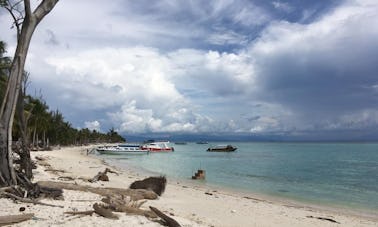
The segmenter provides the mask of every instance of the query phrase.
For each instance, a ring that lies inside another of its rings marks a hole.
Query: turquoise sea
[[[188,143],[184,145],[171,144],[175,147],[175,152],[169,153],[151,153],[147,155],[101,155],[106,159],[116,161],[121,167],[132,166],[160,175],[165,175],[169,178],[189,180],[197,169],[204,169],[206,173],[206,180],[197,182],[207,186],[215,186],[284,198],[321,205],[331,205],[335,207],[369,210],[378,213],[378,143],[273,143],[251,142],[217,142],[205,144]],[[235,152],[227,153],[205,152],[208,147],[217,144],[231,144],[239,148]]]

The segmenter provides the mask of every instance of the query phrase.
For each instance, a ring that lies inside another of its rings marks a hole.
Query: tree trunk
[[[44,129],[43,134],[43,149],[47,148],[46,147],[46,134]]]
[[[17,102],[23,75],[25,62],[33,32],[39,23],[54,7],[58,0],[43,0],[32,13],[31,11],[30,0],[24,0],[25,15],[22,24],[22,28],[19,34],[17,32],[17,46],[10,70],[10,74],[5,95],[0,111],[0,186],[8,186],[17,184],[12,158],[11,156],[12,152],[12,129]]]
[[[19,153],[21,162],[20,164],[21,172],[24,172],[27,178],[30,179],[32,178],[32,165],[30,156],[29,143],[29,142],[27,134],[27,119],[25,118],[24,111],[24,94],[23,94],[20,89],[20,93],[18,98],[17,111],[18,116],[19,120],[19,125],[21,144],[21,152]]]
[[[36,135],[36,149],[39,150],[39,137],[37,132]]]
[[[7,129],[0,122],[0,186],[3,186],[10,185],[14,183],[11,172],[13,171],[9,164],[11,159],[12,158],[8,156],[11,154],[7,151],[7,140],[8,142],[7,135]]]
[[[36,146],[35,147],[36,135],[36,126],[34,126],[33,133],[32,145],[34,149]]]

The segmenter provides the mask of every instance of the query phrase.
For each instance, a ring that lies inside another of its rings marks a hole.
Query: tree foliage
[[[33,148],[47,148],[52,145],[82,145],[91,143],[116,142],[123,142],[126,140],[113,129],[110,129],[108,133],[102,133],[95,130],[91,130],[87,128],[79,129],[74,128],[69,122],[65,120],[63,115],[59,110],[51,111],[42,97],[37,98],[29,96],[26,96],[26,100],[25,111],[30,111],[31,115],[29,122],[28,131],[29,139]],[[16,139],[20,135],[14,135]]]

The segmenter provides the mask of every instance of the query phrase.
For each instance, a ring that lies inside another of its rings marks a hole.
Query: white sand
[[[157,200],[150,200],[141,207],[148,210],[148,206],[154,206],[171,216],[183,226],[320,226],[378,226],[378,213],[360,214],[354,212],[323,208],[307,205],[301,205],[288,201],[279,201],[275,199],[258,197],[254,195],[248,195],[249,199],[243,197],[247,196],[239,193],[231,193],[223,190],[200,187],[184,182],[171,181],[168,177],[168,183],[165,193]],[[120,218],[119,220],[110,220],[96,215],[79,217],[63,214],[64,211],[76,211],[91,210],[93,203],[100,201],[101,197],[96,194],[64,190],[64,201],[42,200],[47,203],[63,205],[64,208],[51,207],[21,203],[17,204],[8,199],[0,199],[0,215],[19,214],[19,207],[26,207],[25,213],[34,213],[37,218],[14,225],[17,226],[136,226],[161,226],[141,216],[131,216],[124,213],[117,213]],[[46,157],[53,168],[68,171],[64,173],[59,173],[60,176],[71,176],[77,180],[68,182],[76,182],[80,184],[86,184],[77,177],[91,178],[109,166],[97,157],[91,155],[87,156],[85,151],[90,147],[75,147],[45,152],[33,152],[32,156]],[[143,179],[143,174],[130,170],[122,170],[112,167],[112,169],[118,171],[120,175],[108,173],[110,181],[106,182],[86,183],[92,186],[100,186],[127,188],[133,181]],[[58,180],[58,175],[44,171],[44,167],[39,166],[35,172],[35,181],[42,180]],[[308,216],[327,218],[335,220],[341,224],[309,217]]]

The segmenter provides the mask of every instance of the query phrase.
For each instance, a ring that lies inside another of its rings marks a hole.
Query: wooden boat
[[[210,152],[232,152],[236,150],[237,150],[237,148],[231,145],[216,145],[218,146],[208,148],[207,151]]]
[[[110,146],[102,146],[97,148],[96,150],[101,154],[146,154],[150,152],[147,150],[143,150],[139,144],[118,144],[120,145]]]

